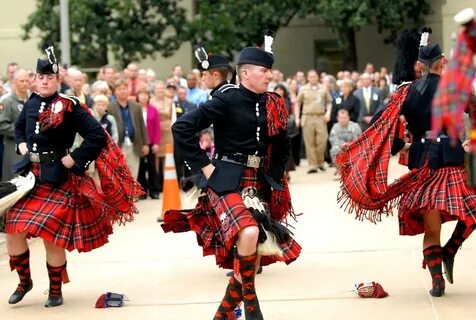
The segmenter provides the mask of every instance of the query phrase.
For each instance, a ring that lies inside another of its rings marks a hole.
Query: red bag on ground
[[[366,298],[384,298],[388,296],[388,294],[379,283],[375,282],[366,282],[368,283],[363,283],[355,284],[355,292],[357,293],[359,297]]]

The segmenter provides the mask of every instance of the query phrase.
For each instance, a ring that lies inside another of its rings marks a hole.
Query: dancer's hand
[[[211,163],[206,166],[202,168],[202,171],[207,180],[208,180],[213,173],[215,169],[215,167]]]
[[[65,167],[69,169],[72,168],[75,164],[75,162],[73,158],[68,154],[61,159],[62,163]]]
[[[468,153],[471,151],[470,146],[470,140],[465,140],[462,145],[465,152]]]
[[[21,155],[25,156],[28,152],[28,150],[26,142],[21,142],[23,143],[18,144],[18,149]]]

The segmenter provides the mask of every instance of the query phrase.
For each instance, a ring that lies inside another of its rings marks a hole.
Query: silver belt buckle
[[[260,166],[260,157],[255,155],[249,155],[247,158],[247,162],[246,166],[254,168],[259,168]]]
[[[39,153],[30,153],[30,161],[32,162],[39,163],[40,161],[40,157]]]

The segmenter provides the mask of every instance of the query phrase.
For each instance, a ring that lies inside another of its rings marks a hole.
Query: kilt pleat
[[[104,195],[98,191],[94,196],[94,202],[91,194],[83,194],[75,182],[76,176],[70,173],[66,182],[59,186],[44,182],[38,182],[28,195],[20,200],[10,209],[6,213],[6,233],[14,233],[27,232],[27,238],[39,237],[67,250],[71,251],[76,249],[80,252],[87,252],[99,247],[108,242],[108,236],[113,233],[112,222],[108,214],[111,210],[104,200]]]
[[[204,256],[211,255],[215,255],[217,265],[224,268],[233,269],[234,251],[234,245],[237,239],[238,232],[243,229],[250,226],[257,226],[257,223],[253,217],[251,212],[244,204],[240,192],[234,192],[219,196],[210,189],[206,189],[206,194],[200,197],[197,205],[194,209],[188,210],[170,210],[165,213],[164,220],[162,227],[165,232],[179,232],[194,231],[197,235],[197,242],[202,248]],[[293,239],[279,244],[284,256],[263,256],[261,259],[261,265],[268,265],[278,261],[282,261],[288,264],[297,259],[301,251],[301,246]],[[257,170],[245,168],[241,184],[240,190],[247,187],[254,187],[260,192],[264,188],[257,177]]]
[[[399,227],[401,235],[414,235],[424,233],[423,213],[429,210],[440,210],[442,223],[453,220],[459,220],[464,222],[468,227],[472,227],[476,226],[476,193],[467,184],[467,173],[463,166],[457,167],[446,167],[430,171],[430,178],[421,181],[413,188],[403,194],[398,203]]]

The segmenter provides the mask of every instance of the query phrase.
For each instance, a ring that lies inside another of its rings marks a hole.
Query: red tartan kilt
[[[238,233],[244,228],[257,225],[250,211],[244,204],[240,192],[230,193],[223,196],[219,196],[207,188],[206,195],[199,198],[199,202],[194,210],[173,210],[165,212],[164,221],[162,227],[165,232],[184,232],[192,230],[197,233],[197,242],[203,249],[203,255],[215,255],[217,265],[224,268],[233,269],[233,246],[236,241]],[[261,259],[261,265],[268,265],[278,261],[282,261],[288,264],[295,260],[299,255],[302,247],[293,239],[287,242],[279,244],[284,254],[282,257],[274,256],[263,256]],[[258,191],[262,191],[262,185],[256,175],[256,170],[252,169],[246,168],[241,183],[240,190],[246,187],[255,187]]]
[[[94,194],[94,201],[80,193],[75,181],[76,177],[70,172],[67,182],[58,187],[48,183],[38,182],[28,195],[20,200],[10,209],[6,213],[6,233],[18,233],[27,231],[27,237],[40,237],[70,251],[76,249],[80,252],[87,252],[99,247],[108,242],[108,235],[113,233],[111,221],[108,216],[108,208],[101,199],[105,197],[99,193]],[[38,170],[34,167],[33,171],[37,177]]]
[[[427,211],[436,209],[440,210],[441,214],[442,223],[453,220],[457,220],[464,221],[467,226],[472,227],[476,226],[476,194],[467,184],[467,174],[465,168],[462,166],[458,167],[447,167],[434,170],[430,170],[430,178],[424,180],[418,183],[415,187],[403,194],[398,203],[399,219],[399,227],[401,235],[414,235],[424,233],[424,227],[422,214]]]

